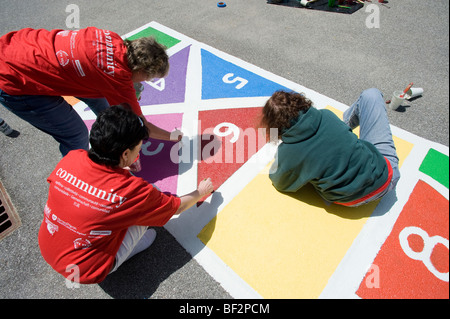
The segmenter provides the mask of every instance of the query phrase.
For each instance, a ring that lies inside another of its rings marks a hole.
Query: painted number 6
[[[214,128],[213,133],[218,136],[221,137],[227,136],[231,134],[233,134],[233,136],[229,142],[234,143],[238,140],[240,132],[239,127],[232,123],[224,122],[219,124]],[[224,127],[228,127],[227,128],[224,132],[220,130]]]

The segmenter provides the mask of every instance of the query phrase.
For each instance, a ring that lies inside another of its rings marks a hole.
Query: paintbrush
[[[411,82],[406,88],[403,92],[402,96],[401,94],[400,97],[401,98],[405,97],[404,96],[412,86],[413,84],[413,82]]]

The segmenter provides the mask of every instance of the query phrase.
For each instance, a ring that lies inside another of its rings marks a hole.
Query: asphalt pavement
[[[26,27],[52,29],[67,29],[67,19],[72,11],[65,12],[68,5],[75,4],[80,12],[79,28],[93,26],[111,30],[123,35],[149,22],[154,21],[243,60],[348,105],[352,103],[364,89],[375,87],[380,89],[388,100],[394,90],[402,90],[411,82],[424,89],[423,95],[397,110],[388,110],[391,124],[429,140],[449,146],[449,2],[445,0],[423,1],[391,0],[384,5],[372,0],[372,7],[366,2],[365,7],[352,14],[341,14],[269,4],[264,0],[228,0],[226,8],[219,8],[216,1],[193,1],[177,0],[155,1],[76,1],[1,0],[0,5],[0,35]],[[40,255],[37,238],[48,189],[46,179],[60,159],[58,144],[49,136],[37,130],[0,106],[0,117],[21,134],[15,138],[9,138],[0,133],[0,178],[19,214],[23,225],[12,234],[0,242],[0,299],[21,298],[198,298],[230,298],[229,294],[186,252],[164,228],[157,229],[158,235],[152,248],[133,258],[99,285],[83,285],[78,288],[68,288],[63,278],[49,267]]]

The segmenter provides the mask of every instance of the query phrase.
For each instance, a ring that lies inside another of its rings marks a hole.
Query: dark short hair
[[[109,107],[100,113],[92,126],[89,139],[91,147],[88,153],[90,159],[96,163],[114,167],[120,164],[120,157],[125,150],[134,148],[143,140],[148,138],[148,131],[140,117],[135,114],[127,104],[122,104]]]

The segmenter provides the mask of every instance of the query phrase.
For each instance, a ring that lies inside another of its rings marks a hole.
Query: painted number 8
[[[444,238],[440,236],[434,236],[430,237],[427,232],[422,229],[418,227],[410,226],[411,227],[406,227],[400,232],[399,237],[400,244],[402,248],[406,255],[412,259],[422,261],[429,271],[435,276],[442,281],[449,282],[449,272],[445,273],[439,272],[434,266],[431,261],[431,255],[434,248],[438,243],[442,244],[449,249],[449,240]],[[409,245],[408,237],[414,234],[420,236],[424,242],[424,246],[421,252],[417,252],[413,251]]]

